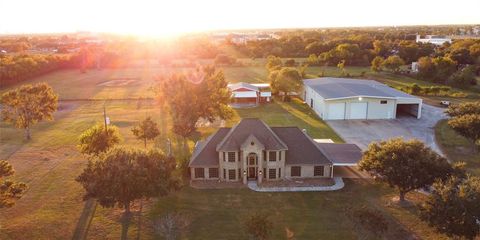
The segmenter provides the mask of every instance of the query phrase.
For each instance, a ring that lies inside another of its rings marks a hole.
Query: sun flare
[[[387,4],[380,4],[375,0],[358,1],[348,0],[341,3],[334,1],[319,1],[299,0],[294,3],[290,1],[277,2],[246,0],[239,2],[208,0],[200,1],[187,0],[167,1],[133,0],[115,1],[104,1],[86,0],[76,3],[72,1],[52,0],[39,1],[25,0],[16,1],[0,1],[0,9],[9,9],[0,13],[0,33],[32,33],[90,31],[157,36],[170,36],[190,32],[231,29],[300,28],[327,27],[372,26],[418,25],[435,24],[453,24],[480,23],[480,16],[477,11],[480,7],[480,1],[474,0],[460,0],[457,5],[433,3],[435,14],[425,14],[424,9],[432,9],[432,1],[421,1],[407,0],[403,3],[395,6],[395,11]],[[20,18],[16,16],[21,10],[22,16],[30,16]],[[404,15],[408,12],[408,18]]]

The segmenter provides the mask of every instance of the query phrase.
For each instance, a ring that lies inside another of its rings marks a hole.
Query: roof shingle
[[[325,155],[312,139],[301,130],[297,127],[272,127],[271,129],[286,143],[288,147],[288,151],[286,151],[286,165],[303,164],[321,164],[319,165],[327,164],[331,164],[331,162]]]

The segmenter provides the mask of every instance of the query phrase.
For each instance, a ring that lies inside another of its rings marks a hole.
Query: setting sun
[[[480,22],[480,15],[478,11],[480,7],[480,2],[475,0],[460,0],[454,4],[440,4],[434,1],[423,1],[407,0],[393,6],[377,0],[355,1],[312,1],[308,0],[292,1],[257,1],[253,0],[237,1],[218,1],[214,0],[198,1],[189,0],[167,1],[132,0],[114,1],[100,1],[96,0],[74,1],[52,0],[39,1],[21,0],[11,1],[1,0],[0,5],[1,12],[0,17],[0,33],[45,32],[63,32],[86,31],[163,36],[168,36],[181,33],[228,29],[292,28],[339,27],[366,26],[423,25],[432,24],[460,24]],[[22,17],[15,17],[17,11],[22,13]]]

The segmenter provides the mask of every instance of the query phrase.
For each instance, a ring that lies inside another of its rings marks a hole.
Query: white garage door
[[[328,105],[328,119],[331,120],[344,119],[345,117],[345,103],[331,103],[329,104]]]
[[[350,106],[350,119],[366,119],[367,117],[367,103],[365,102],[361,102],[363,103],[351,103]]]

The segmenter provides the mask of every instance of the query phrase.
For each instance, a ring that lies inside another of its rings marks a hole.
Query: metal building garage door
[[[350,119],[367,119],[367,104],[366,102],[362,102],[360,103],[351,103],[350,106]]]
[[[328,104],[328,119],[331,120],[345,119],[345,103],[332,103]]]

